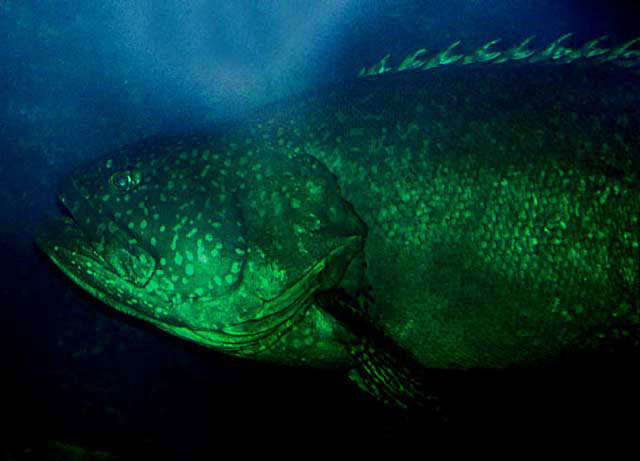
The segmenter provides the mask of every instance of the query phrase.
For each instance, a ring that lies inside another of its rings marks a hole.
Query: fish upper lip
[[[132,237],[115,218],[108,209],[103,208],[101,203],[97,203],[86,196],[84,192],[85,188],[75,178],[69,178],[62,186],[58,198],[64,213],[69,215],[78,230],[73,232],[76,241],[75,245],[90,249],[94,260],[119,277],[139,287],[146,286],[152,277],[157,263],[156,258],[146,245],[138,240],[132,242]],[[86,257],[89,251],[84,250]]]
[[[73,215],[67,211],[66,213],[50,216],[40,226],[36,234],[36,244],[55,261],[54,254],[61,248],[72,249],[69,247],[82,248],[85,257],[91,255],[94,260],[104,263],[99,253],[88,243],[84,232]]]
[[[81,196],[75,196],[75,189],[58,194],[60,213],[49,218],[41,228],[36,238],[37,245],[65,272],[77,272],[77,278],[86,278],[72,259],[78,257],[89,259],[114,276],[139,288],[147,284],[155,271],[156,259],[146,249],[138,244],[132,244],[121,232],[120,227],[116,222],[117,230],[112,231],[110,226],[101,229],[97,224],[102,221],[91,216],[91,220],[87,219],[87,226],[82,223],[87,209],[94,209],[93,204]],[[121,247],[122,251],[105,251],[110,247]],[[102,215],[102,220],[109,220],[110,216]],[[148,263],[139,263],[140,258]],[[96,245],[102,245],[97,249]]]
[[[48,217],[36,235],[36,243],[61,271],[65,274],[79,286],[99,300],[112,306],[119,305],[118,310],[139,317],[144,317],[145,313],[125,304],[106,288],[104,282],[105,278],[110,279],[118,279],[118,283],[128,283],[134,289],[138,288],[117,274],[103,257],[88,242],[83,230],[74,219],[68,216],[56,215]],[[98,273],[93,275],[86,272],[78,262],[84,259],[95,262],[92,270]],[[149,322],[152,318],[145,317]]]

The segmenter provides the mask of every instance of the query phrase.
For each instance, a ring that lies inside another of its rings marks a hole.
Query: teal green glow
[[[351,368],[351,378],[378,398],[407,406],[407,399],[421,395],[417,368],[505,367],[543,362],[574,352],[599,348],[621,338],[638,338],[640,283],[640,193],[638,160],[629,153],[638,152],[638,81],[612,85],[624,70],[543,65],[530,72],[535,57],[561,55],[568,63],[577,50],[561,47],[562,38],[533,55],[526,40],[509,52],[512,59],[530,59],[523,66],[448,66],[433,72],[387,73],[388,59],[376,66],[377,77],[341,83],[322,93],[293,98],[256,114],[249,122],[227,126],[219,135],[157,141],[78,173],[61,199],[75,219],[60,218],[38,239],[41,246],[70,278],[96,297],[119,310],[145,320],[170,333],[231,354],[293,365]],[[423,49],[404,60],[399,70],[471,59],[454,53],[455,44],[426,61]],[[596,39],[580,48],[582,60],[597,55],[604,59],[629,53],[628,44],[599,53]],[[493,40],[473,53],[475,62],[501,62]],[[351,300],[364,291],[374,299],[366,308]]]

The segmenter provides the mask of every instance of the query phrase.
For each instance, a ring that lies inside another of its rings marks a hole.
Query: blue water
[[[276,369],[226,358],[170,337],[101,306],[73,286],[33,247],[33,230],[46,214],[57,213],[56,188],[61,178],[79,164],[148,135],[179,132],[225,119],[236,118],[264,103],[353,76],[388,53],[400,58],[421,47],[436,51],[459,39],[468,51],[496,37],[511,45],[533,34],[540,45],[571,31],[577,44],[607,33],[616,44],[639,35],[638,13],[628,1],[473,1],[469,0],[364,2],[353,0],[294,1],[126,1],[76,2],[0,0],[0,248],[4,362],[9,376],[1,405],[11,426],[9,438],[12,451],[37,460],[36,448],[51,439],[124,453],[161,451],[166,454],[212,452],[227,439],[266,433],[288,439],[288,433],[305,434],[394,433],[394,420],[335,372]],[[525,414],[546,403],[550,421],[580,415],[583,399],[592,398],[591,409],[606,411],[599,397],[541,384],[541,396],[516,391],[528,378],[513,374],[505,378],[489,374],[451,385],[472,398],[454,409],[471,425],[485,420],[478,412],[487,410],[479,396],[512,392],[514,397],[496,405],[506,415]],[[631,394],[629,386],[621,383],[619,392]],[[614,378],[625,369],[613,368]],[[512,400],[522,411],[510,409]]]

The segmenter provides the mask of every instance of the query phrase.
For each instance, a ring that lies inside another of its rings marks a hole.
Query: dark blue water
[[[533,34],[543,44],[571,31],[576,44],[607,33],[616,44],[639,35],[638,14],[631,3],[618,1],[399,1],[363,2],[347,0],[309,1],[136,1],[69,2],[0,0],[0,249],[4,363],[8,373],[2,395],[13,455],[36,460],[49,440],[109,450],[121,454],[162,452],[170,457],[184,449],[188,460],[199,452],[212,452],[231,438],[250,439],[261,433],[284,439],[294,436],[331,437],[349,434],[398,434],[405,424],[360,393],[339,372],[282,369],[230,359],[160,333],[100,305],[72,285],[33,245],[34,230],[46,214],[57,213],[56,188],[61,178],[79,164],[147,135],[182,132],[223,119],[236,118],[266,102],[352,76],[388,53],[400,57],[422,47],[437,51],[460,39],[468,51],[496,37],[511,45]],[[633,402],[633,382],[626,382],[627,363],[633,356],[597,361],[597,379],[582,361],[569,370],[551,370],[533,387],[530,375],[478,373],[461,378],[437,377],[455,398],[449,410],[463,427],[520,417],[520,423],[560,425],[592,418],[594,424],[619,416],[618,410]],[[616,384],[594,394],[593,380],[602,380],[604,372]],[[438,423],[424,421],[424,429],[438,428]]]

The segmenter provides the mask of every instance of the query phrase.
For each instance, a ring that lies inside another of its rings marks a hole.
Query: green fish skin
[[[171,333],[229,353],[293,365],[349,366],[352,357],[344,339],[352,333],[316,302],[318,292],[339,288],[354,295],[365,289],[374,299],[367,314],[376,327],[427,368],[505,367],[545,362],[585,350],[605,348],[619,340],[638,338],[640,281],[638,147],[640,143],[640,85],[619,69],[505,63],[442,67],[425,72],[389,73],[346,82],[262,108],[243,121],[220,125],[207,134],[145,141],[81,170],[63,187],[61,198],[73,217],[54,219],[38,238],[40,246],[76,283],[117,309],[150,322]]]

